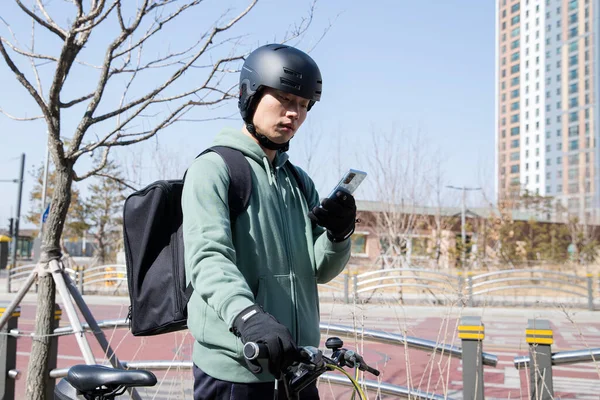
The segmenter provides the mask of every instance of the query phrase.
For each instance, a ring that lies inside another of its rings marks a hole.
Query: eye
[[[278,94],[278,96],[282,101],[289,102],[290,100],[290,98],[282,94]]]

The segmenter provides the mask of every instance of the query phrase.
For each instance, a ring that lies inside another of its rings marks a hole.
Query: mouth
[[[294,125],[290,123],[286,124],[279,124],[279,127],[283,130],[287,132],[294,132],[295,130]]]

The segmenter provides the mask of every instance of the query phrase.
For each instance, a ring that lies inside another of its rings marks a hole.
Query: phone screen
[[[352,195],[365,178],[367,174],[363,171],[353,169],[349,169],[342,178],[339,182],[334,188],[329,195],[329,197],[334,196],[337,191],[340,190],[344,191]]]

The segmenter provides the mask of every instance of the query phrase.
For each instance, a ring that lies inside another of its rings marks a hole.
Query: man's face
[[[272,141],[279,144],[285,143],[291,139],[302,124],[306,118],[309,101],[307,99],[271,88],[265,88],[264,93],[259,102],[256,108],[253,119],[254,125],[257,131],[266,136]]]

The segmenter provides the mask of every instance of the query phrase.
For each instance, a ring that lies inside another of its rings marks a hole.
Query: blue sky
[[[319,168],[312,170],[318,189],[324,193],[339,179],[337,170],[352,167],[368,170],[367,157],[372,157],[370,143],[373,131],[390,132],[394,129],[422,135],[427,150],[438,151],[447,184],[485,187],[488,195],[493,197],[494,139],[494,0],[353,1],[322,0],[318,2],[313,27],[299,47],[306,50],[312,46],[331,20],[332,27],[311,54],[320,67],[324,83],[322,100],[309,114],[308,120],[292,142],[290,154],[296,165],[306,166],[310,137],[321,136],[319,147],[314,149]],[[179,169],[185,168],[197,153],[209,145],[222,126],[242,126],[237,115],[233,120],[181,123],[149,143],[115,153],[120,160],[126,160],[130,154],[147,154],[159,147],[166,157],[175,157]],[[45,147],[44,124],[15,122],[0,114],[0,180],[17,178],[20,153],[26,152],[26,170],[42,163]],[[305,14],[310,1],[262,0],[235,33],[245,33],[244,44],[247,48],[281,38],[285,28]],[[0,83],[3,88],[0,107],[13,114],[31,116],[40,113],[2,62],[0,66]],[[248,1],[205,0],[205,5],[171,31],[167,40],[174,42],[193,35],[195,28],[230,5],[234,14]],[[16,184],[0,183],[0,226],[4,227],[16,204]],[[0,15],[12,25],[29,29],[15,9],[3,6]],[[27,173],[21,213],[29,211],[28,195],[33,179]],[[146,160],[147,180],[164,178],[153,173],[152,163]],[[446,205],[457,205],[459,193],[447,192]],[[232,102],[218,112],[235,115],[237,105]],[[357,193],[358,198],[370,198],[366,187]],[[479,196],[471,195],[469,204],[482,204]],[[44,42],[40,38],[37,47],[56,45],[52,41]],[[7,35],[7,30],[0,25],[0,34]],[[82,169],[90,161],[82,160]]]

